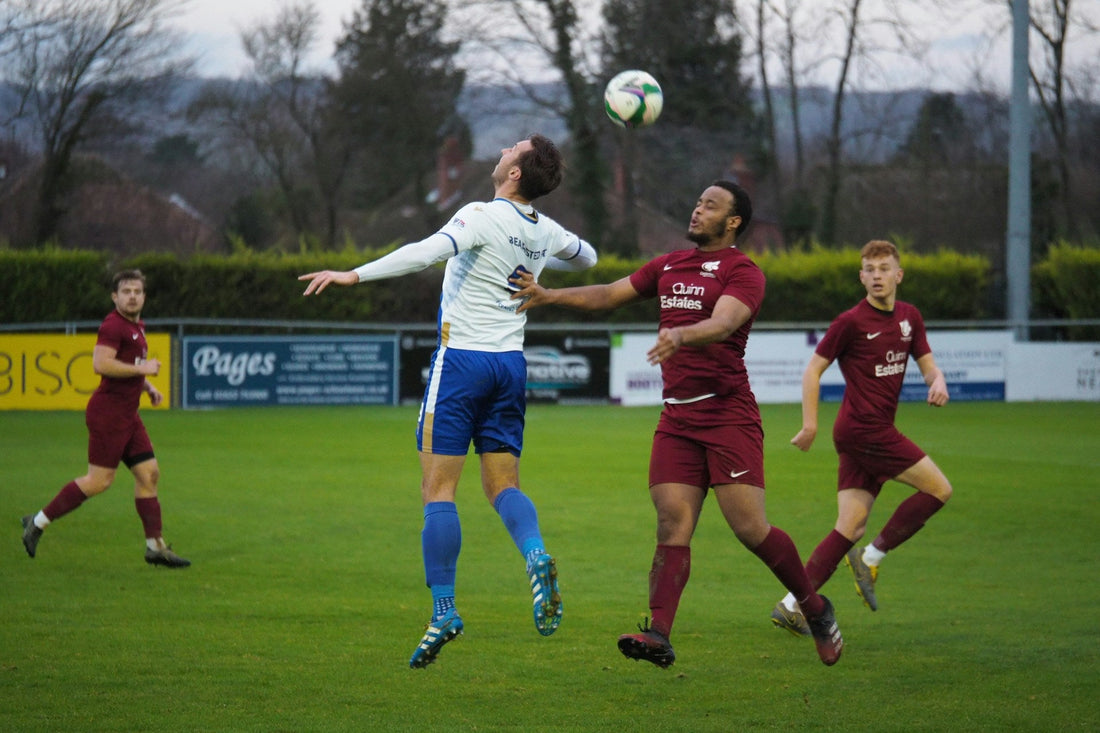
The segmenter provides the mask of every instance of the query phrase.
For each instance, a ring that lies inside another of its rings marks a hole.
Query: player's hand
[[[808,451],[812,445],[816,436],[816,429],[811,429],[804,427],[791,439],[790,443],[804,452]]]
[[[933,381],[929,388],[927,402],[929,405],[939,407],[944,406],[949,400],[949,395],[945,381],[941,376]]]
[[[354,271],[337,271],[325,270],[302,275],[298,277],[299,281],[310,281],[302,295],[320,294],[329,284],[333,283],[345,286],[353,285],[359,283],[358,274]]]
[[[679,349],[683,342],[683,336],[682,331],[678,328],[664,328],[659,330],[657,342],[647,353],[647,361],[652,365],[660,364],[668,359]]]
[[[159,374],[161,363],[159,359],[154,358],[152,359],[145,359],[138,365],[140,369],[140,373],[147,376],[155,376]]]
[[[517,313],[548,303],[551,299],[548,290],[537,283],[533,274],[521,267],[516,269],[508,280],[513,293],[510,297],[513,300],[519,300],[523,301],[517,309]]]
[[[161,404],[163,400],[163,394],[153,386],[150,384],[147,390],[152,406],[157,406]]]

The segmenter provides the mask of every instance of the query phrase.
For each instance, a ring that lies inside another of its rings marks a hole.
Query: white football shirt
[[[501,197],[488,202],[475,202],[463,206],[439,232],[453,241],[456,254],[447,261],[442,288],[439,322],[440,343],[451,348],[496,352],[522,350],[526,313],[515,313],[521,300],[512,300],[508,279],[521,266],[537,278],[551,257],[568,260],[579,255],[585,246],[579,237],[528,205],[518,204]]]

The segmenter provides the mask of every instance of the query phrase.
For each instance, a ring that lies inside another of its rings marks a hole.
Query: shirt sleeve
[[[631,285],[642,298],[655,298],[658,293],[658,283],[662,265],[667,261],[668,254],[658,257],[648,262],[629,276]]]
[[[590,268],[597,263],[597,253],[593,246],[586,241],[577,237],[573,243],[546,261],[546,268],[557,270],[578,271]]]
[[[425,239],[405,245],[381,258],[365,264],[355,269],[360,282],[390,278],[417,272],[457,254],[457,246],[453,238],[442,232],[438,232]]]
[[[122,340],[123,336],[117,320],[111,317],[107,317],[101,324],[98,330],[96,344],[112,348],[118,351],[121,347]]]
[[[723,289],[722,294],[732,296],[746,305],[754,315],[758,313],[764,298],[766,280],[762,271],[758,267],[754,266],[739,266],[734,269],[729,280]]]
[[[843,314],[832,322],[816,348],[815,353],[831,362],[838,358],[847,342],[847,336],[849,320]]]
[[[911,354],[914,359],[918,359],[932,351],[927,339],[927,331],[921,314],[917,308],[913,307],[910,316],[913,329],[913,337],[911,349]]]

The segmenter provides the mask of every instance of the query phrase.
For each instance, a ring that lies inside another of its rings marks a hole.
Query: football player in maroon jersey
[[[897,247],[888,241],[873,240],[862,248],[860,279],[868,295],[854,307],[837,316],[818,345],[803,375],[802,428],[790,442],[803,451],[809,450],[817,433],[821,375],[835,359],[845,380],[844,396],[833,429],[833,442],[839,457],[838,482],[838,517],[833,531],[817,546],[807,563],[807,572],[815,588],[823,587],[843,558],[853,572],[858,593],[872,612],[878,607],[875,589],[879,565],[886,553],[911,538],[952,495],[951,484],[930,457],[896,428],[894,422],[907,364],[912,356],[927,386],[927,404],[938,407],[946,404],[949,398],[946,381],[930,349],[919,309],[895,297],[903,276]],[[885,481],[896,480],[917,490],[896,508],[877,537],[862,550],[854,545],[864,536],[869,513]],[[773,609],[772,622],[795,633],[805,633],[794,599],[788,596]]]
[[[135,479],[135,506],[143,526],[146,539],[145,561],[150,564],[174,568],[188,567],[191,563],[172,551],[162,537],[161,509],[158,497],[159,468],[150,439],[138,412],[141,395],[147,393],[153,406],[160,404],[164,397],[147,377],[158,375],[161,364],[158,359],[148,357],[148,349],[141,315],[145,302],[145,276],[138,270],[126,270],[115,274],[112,283],[112,296],[115,306],[100,325],[93,353],[93,369],[102,379],[86,406],[85,419],[89,434],[87,474],[67,483],[42,511],[23,517],[23,542],[28,555],[34,559],[39,540],[49,524],[79,507],[86,499],[106,491],[114,480],[119,463],[125,463]]]
[[[719,180],[703,190],[692,213],[686,237],[695,246],[660,255],[630,275],[612,283],[560,289],[543,289],[527,274],[513,279],[521,288],[514,298],[531,298],[520,309],[549,304],[588,310],[610,309],[646,298],[660,299],[658,337],[647,358],[662,370],[664,405],[653,440],[649,472],[650,495],[657,513],[656,548],[649,577],[651,622],[618,639],[622,654],[668,668],[676,659],[669,638],[679,602],[690,573],[691,541],[708,491],[713,491],[720,510],[739,541],[759,557],[802,605],[822,661],[829,666],[839,659],[843,644],[830,601],[813,590],[793,541],[784,531],[768,523],[765,510],[762,423],[744,364],[745,345],[764,296],[765,278],[758,266],[734,244],[738,234],[748,226],[753,211],[748,194],[734,182]]]

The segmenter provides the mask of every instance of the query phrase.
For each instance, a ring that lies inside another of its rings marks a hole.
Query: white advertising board
[[[1006,397],[1007,401],[1100,401],[1100,343],[1043,343],[1029,342],[1014,344],[1009,353]]]
[[[1005,400],[1007,356],[1013,345],[1011,331],[987,330],[983,331],[934,331],[929,333],[929,341],[939,367],[945,372],[952,400]],[[795,332],[758,332],[750,336],[745,359],[752,388],[759,403],[797,403],[801,401],[801,380],[804,369],[824,332],[811,330]],[[647,333],[624,333],[613,336],[610,363],[610,397],[622,405],[652,405],[661,403],[660,368],[647,364],[645,354],[655,343],[655,335]],[[926,399],[927,389],[915,364],[910,362],[901,397],[905,401]],[[839,400],[843,392],[844,380],[835,362],[822,376],[822,400]]]

